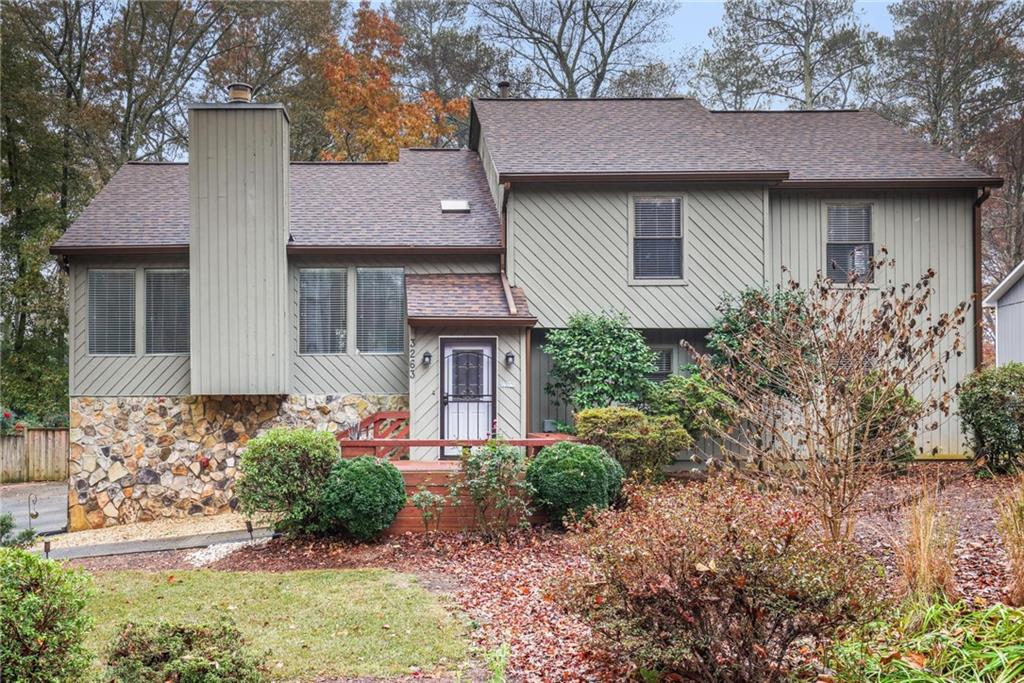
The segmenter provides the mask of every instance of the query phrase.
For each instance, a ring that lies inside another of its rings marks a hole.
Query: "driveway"
[[[30,483],[9,484],[0,486],[0,512],[10,512],[14,517],[17,529],[28,527],[31,520],[31,527],[38,532],[51,532],[63,530],[67,524],[67,482],[36,482]],[[34,503],[34,509],[39,513],[37,519],[29,520],[29,499],[33,494],[38,498]]]

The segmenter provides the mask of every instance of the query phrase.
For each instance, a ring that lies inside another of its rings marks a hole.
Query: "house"
[[[189,163],[126,163],[54,246],[70,272],[71,526],[101,526],[157,516],[208,513],[231,506],[238,451],[259,430],[282,423],[341,431],[382,410],[408,410],[413,438],[523,437],[568,416],[546,396],[545,334],[579,311],[624,311],[659,353],[659,374],[678,371],[688,360],[681,339],[699,346],[723,295],[782,281],[784,265],[804,283],[825,266],[840,281],[885,246],[899,262],[898,278],[912,281],[929,266],[938,271],[936,305],[945,309],[980,292],[979,211],[988,189],[1000,182],[864,111],[726,113],[709,111],[692,99],[550,100],[483,99],[472,102],[468,150],[403,150],[394,163],[293,163],[288,158],[288,114],[281,105],[253,103],[239,86],[231,102],[191,106]],[[955,415],[921,445],[955,453],[963,449]],[[968,375],[980,357],[978,334],[968,331],[974,354],[951,361],[954,380]],[[434,460],[448,453],[423,447],[411,457]]]
[[[996,339],[996,365],[1004,365],[1011,362],[1024,362],[1024,262],[1021,262],[1003,281],[998,284],[984,300],[984,306],[994,308],[996,315],[995,321]]]

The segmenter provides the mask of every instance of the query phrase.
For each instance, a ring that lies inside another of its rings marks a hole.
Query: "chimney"
[[[235,82],[227,85],[227,90],[230,102],[249,103],[252,101],[253,90],[252,86],[246,83],[239,82]]]
[[[192,104],[189,109],[190,291],[191,395],[282,395],[290,392],[290,347],[288,305],[288,267],[286,250],[289,233],[289,118],[282,104],[251,102],[251,86],[237,82],[228,86],[229,102]]]
[[[508,99],[510,94],[510,82],[506,80],[503,80],[498,83],[499,98],[504,99]]]

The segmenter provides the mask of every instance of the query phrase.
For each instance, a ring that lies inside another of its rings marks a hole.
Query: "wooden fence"
[[[62,481],[68,478],[69,439],[67,429],[28,429],[21,435],[0,436],[0,483],[10,483],[30,481]]]

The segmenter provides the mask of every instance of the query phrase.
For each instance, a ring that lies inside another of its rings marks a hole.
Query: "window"
[[[131,355],[135,353],[135,272],[131,270],[89,270],[88,275],[88,345],[90,354],[101,355]]]
[[[655,347],[651,349],[656,355],[654,371],[647,376],[652,381],[657,382],[661,382],[668,378],[673,372],[673,348],[669,347]]]
[[[146,300],[146,354],[184,354],[189,352],[189,272],[185,270],[146,270],[145,292]]]
[[[345,269],[300,269],[299,280],[300,354],[334,354],[345,353],[347,346],[347,274]]]
[[[405,305],[404,272],[401,268],[358,268],[357,273],[357,350],[363,353],[405,353]]]
[[[873,254],[872,231],[872,213],[870,205],[828,205],[827,210],[827,245],[826,250],[827,274],[833,281],[845,283],[850,281],[854,275],[862,282],[873,282],[872,266]]]
[[[633,202],[633,279],[650,279],[654,280],[681,279],[683,275],[682,197],[634,197]]]

